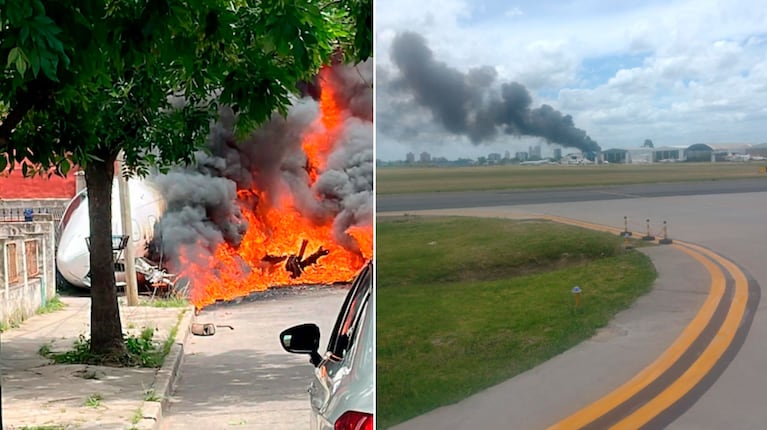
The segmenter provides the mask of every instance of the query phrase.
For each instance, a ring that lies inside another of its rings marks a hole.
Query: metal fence
[[[5,222],[22,222],[34,220],[52,220],[54,223],[54,233],[57,244],[60,233],[58,223],[62,218],[69,200],[62,199],[60,200],[34,200],[30,201],[16,200],[5,200],[0,203],[0,223]]]
[[[30,221],[42,215],[46,218],[48,217],[57,223],[61,218],[63,216],[64,208],[48,207],[25,208],[17,207],[12,208],[0,208],[0,222],[9,222]]]

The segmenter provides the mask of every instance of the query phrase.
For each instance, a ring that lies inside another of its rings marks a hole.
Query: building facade
[[[0,322],[7,324],[21,321],[34,314],[39,307],[43,306],[56,295],[55,270],[55,247],[54,224],[48,215],[49,220],[37,220],[26,222],[0,222]]]

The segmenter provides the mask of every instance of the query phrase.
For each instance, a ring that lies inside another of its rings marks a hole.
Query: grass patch
[[[67,305],[61,301],[59,296],[57,295],[47,301],[45,305],[38,308],[35,313],[39,315],[54,312],[63,309]],[[11,329],[19,328],[24,318],[22,312],[17,312],[10,316],[9,321],[5,322],[0,322],[0,333],[4,332]]]
[[[96,408],[100,406],[101,406],[101,401],[103,400],[103,396],[101,394],[97,393],[91,393],[86,399],[84,403],[85,406]]]
[[[144,401],[148,401],[155,402],[162,400],[162,396],[158,395],[153,387],[144,391]]]
[[[52,341],[50,341],[40,346],[39,351],[38,349],[38,354],[44,357],[46,357],[51,354]]]
[[[117,364],[128,367],[141,367],[156,368],[162,365],[166,353],[153,342],[154,328],[144,328],[139,336],[126,336],[124,340],[127,352],[124,357],[119,357],[116,364],[113,357],[102,357],[91,352],[90,347],[90,339],[82,334],[74,341],[72,350],[59,353],[50,352],[50,344],[44,344],[39,351],[40,355],[51,359],[55,362],[61,364],[78,364],[111,365]]]
[[[13,329],[19,328],[21,323],[21,318],[20,316],[15,314],[11,316],[8,322],[0,322],[0,333]]]
[[[72,350],[59,353],[52,352],[50,343],[43,344],[38,351],[40,355],[50,359],[59,364],[82,364],[107,365],[129,367],[138,367],[157,368],[161,367],[173,344],[177,335],[180,323],[186,310],[179,312],[176,323],[170,332],[168,337],[162,344],[158,344],[153,340],[155,329],[151,327],[145,327],[138,336],[131,335],[123,337],[127,353],[121,357],[105,357],[93,354],[90,350],[90,339],[82,334],[74,341]]]
[[[171,296],[169,297],[154,297],[150,299],[142,300],[141,305],[146,306],[156,307],[163,308],[181,308],[190,306],[190,302],[184,297]]]
[[[533,367],[590,337],[620,310],[626,308],[639,296],[648,291],[655,277],[655,271],[648,257],[635,251],[627,252],[622,248],[622,237],[544,221],[521,221],[467,218],[407,218],[379,219],[377,223],[377,309],[377,412],[380,428],[385,428],[443,405],[453,403]],[[571,288],[578,284],[583,290],[580,307],[575,308]]]
[[[752,162],[750,163],[683,163],[636,165],[620,165],[562,166],[558,165],[544,166],[521,166],[517,165],[484,167],[432,167],[378,168],[376,172],[376,193],[380,195],[425,192],[450,191],[470,191],[512,189],[533,189],[557,187],[596,186],[651,183],[719,180],[764,177],[757,169],[766,162]]]
[[[45,314],[57,311],[62,309],[66,307],[66,304],[61,301],[59,296],[57,295],[52,298],[46,302],[46,304],[37,309],[36,314]]]
[[[138,408],[134,413],[131,419],[131,422],[134,426],[140,422],[143,418],[143,412],[142,408]]]

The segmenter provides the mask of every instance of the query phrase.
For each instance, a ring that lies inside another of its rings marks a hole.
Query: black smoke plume
[[[235,117],[231,110],[222,109],[218,122],[211,127],[207,150],[195,154],[195,163],[188,167],[179,167],[167,174],[150,178],[166,200],[167,208],[156,227],[155,241],[150,245],[150,255],[157,260],[162,249],[163,259],[176,263],[181,246],[194,246],[197,254],[203,257],[211,255],[222,241],[238,247],[249,226],[241,211],[252,210],[261,203],[254,193],[243,199],[236,196],[239,190],[262,190],[275,199],[286,193],[291,193],[297,210],[305,217],[318,223],[332,222],[335,242],[354,252],[359,251],[356,241],[345,232],[352,225],[368,225],[372,224],[373,186],[372,61],[355,66],[335,65],[328,75],[335,83],[336,96],[343,111],[343,132],[314,184],[310,185],[306,154],[302,151],[302,139],[319,115],[318,88],[303,92],[304,96],[293,103],[286,118],[275,114],[270,120],[242,141],[237,141],[232,131]]]
[[[416,102],[429,109],[446,130],[452,133],[468,136],[474,144],[495,138],[499,130],[515,136],[532,136],[544,138],[547,142],[580,149],[585,152],[599,152],[599,145],[582,130],[575,127],[571,116],[562,114],[547,104],[531,109],[532,99],[527,89],[517,82],[500,84],[500,92],[494,84],[497,76],[494,68],[486,66],[472,69],[465,73],[436,60],[424,37],[415,32],[404,32],[395,37],[391,50],[391,57],[401,73],[401,80],[398,84],[409,89],[414,94]]]

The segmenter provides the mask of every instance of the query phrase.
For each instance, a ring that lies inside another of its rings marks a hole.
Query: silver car
[[[315,430],[372,430],[374,417],[374,359],[375,353],[374,332],[375,310],[373,288],[373,265],[370,261],[356,276],[340,310],[323,357],[319,353],[320,330],[316,324],[301,324],[285,330],[280,334],[281,343],[287,352],[309,354],[311,363],[316,367],[309,389],[311,412],[310,429]]]

